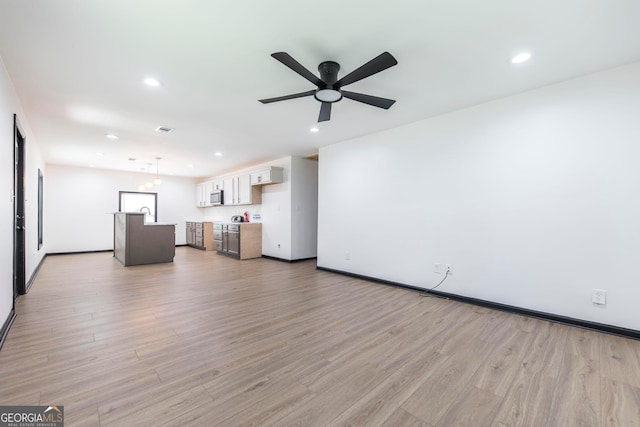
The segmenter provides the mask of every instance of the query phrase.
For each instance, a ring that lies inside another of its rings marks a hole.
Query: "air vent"
[[[134,161],[137,159],[133,157],[129,157],[128,160],[129,161]]]
[[[161,133],[169,133],[175,130],[173,128],[163,127],[165,126],[160,126],[156,128],[156,132],[157,131]]]

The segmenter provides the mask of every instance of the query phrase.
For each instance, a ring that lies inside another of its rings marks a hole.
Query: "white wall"
[[[25,142],[25,167],[26,171],[25,182],[25,218],[26,238],[25,251],[26,273],[26,281],[30,280],[35,270],[43,259],[47,252],[46,241],[43,240],[43,246],[38,250],[38,169],[40,169],[43,175],[43,181],[46,182],[47,176],[46,166],[39,148],[34,138],[28,137]],[[25,120],[20,120],[21,126],[26,127]],[[30,133],[23,129],[23,132],[30,136]],[[46,208],[43,201],[43,209],[47,209]]]
[[[433,263],[452,264],[454,272],[438,290],[455,294],[596,322],[640,330],[640,316],[636,315],[640,292],[637,276],[640,252],[640,62],[624,66],[335,145],[320,149],[319,236],[318,265],[426,288],[434,286],[444,276],[433,273]],[[590,302],[593,288],[607,290],[607,305],[598,307]]]
[[[291,197],[292,241],[292,255],[291,259],[301,259],[317,257],[317,230],[318,208],[318,162],[313,160],[298,158],[292,158],[291,173]]]
[[[45,218],[44,239],[47,243],[47,253],[92,251],[113,249],[113,215],[109,214],[118,210],[119,191],[138,191],[138,185],[148,179],[151,175],[142,173],[113,171],[90,168],[83,168],[54,165],[47,165],[47,173],[45,179]],[[176,223],[176,244],[186,244],[185,220],[202,215],[195,206],[195,179],[170,176],[162,176],[163,183],[148,191],[158,193],[158,222]]]
[[[13,189],[13,156],[13,117],[16,101],[12,85],[3,63],[0,61],[0,136],[0,190],[0,313],[0,327],[4,324],[9,315],[13,305],[13,220],[14,210],[11,196]]]
[[[26,281],[30,280],[37,266],[44,257],[46,246],[38,250],[37,245],[37,171],[40,167],[45,175],[44,164],[36,141],[29,127],[28,119],[23,112],[9,76],[3,62],[0,57],[0,327],[4,324],[12,308],[13,292],[13,241],[14,209],[12,196],[14,183],[13,148],[13,114],[17,113],[25,141],[25,183],[26,271]]]
[[[263,255],[275,257],[288,260],[292,260],[292,239],[291,216],[291,167],[292,157],[285,157],[266,164],[284,168],[284,183],[276,184],[262,186],[262,214],[263,232],[262,251]]]

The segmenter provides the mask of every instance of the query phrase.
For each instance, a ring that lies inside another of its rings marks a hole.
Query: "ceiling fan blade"
[[[292,99],[309,96],[314,95],[316,91],[315,90],[312,90],[308,91],[294,94],[277,97],[259,100],[259,102],[263,103],[263,104],[275,102]]]
[[[385,52],[343,77],[332,85],[336,89],[348,85],[382,71],[397,64],[397,61],[389,52]]]
[[[344,97],[360,102],[377,107],[385,109],[389,109],[396,101],[394,100],[358,93],[341,90]]]
[[[272,57],[291,69],[295,72],[303,77],[315,85],[319,87],[324,87],[327,85],[310,71],[298,62],[286,52],[276,52],[271,55]]]
[[[332,104],[328,102],[322,102],[322,104],[319,115],[318,122],[328,121],[330,120]]]

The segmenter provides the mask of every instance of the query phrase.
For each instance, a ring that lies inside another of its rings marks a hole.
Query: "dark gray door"
[[[14,114],[14,218],[14,260],[13,264],[14,298],[27,292],[26,286],[25,251],[25,181],[24,177],[25,169],[25,141],[24,134],[21,130],[18,120],[17,115]]]

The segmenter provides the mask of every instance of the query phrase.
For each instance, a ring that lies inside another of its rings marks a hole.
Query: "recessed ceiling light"
[[[192,168],[195,166],[192,164],[188,164],[187,166],[188,168]]]
[[[106,138],[113,139],[119,139],[119,136],[116,135],[112,133],[107,133],[104,135]]]
[[[314,126],[315,127],[311,127],[310,130],[310,132],[316,133],[319,132],[319,128]]]
[[[144,79],[144,83],[149,86],[153,87],[157,87],[161,86],[161,82],[156,79],[152,77],[148,77]]]
[[[103,153],[99,152],[95,154],[98,156],[101,157],[103,156]]]
[[[518,54],[511,59],[511,63],[516,64],[522,63],[528,61],[532,56],[532,54],[528,52],[525,52]]]
[[[215,156],[218,156],[219,157],[223,155],[223,153],[219,152],[215,152]]]

